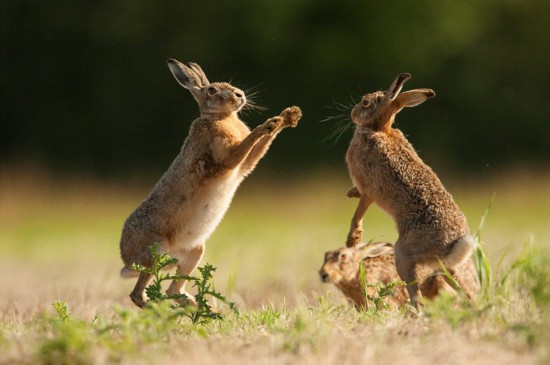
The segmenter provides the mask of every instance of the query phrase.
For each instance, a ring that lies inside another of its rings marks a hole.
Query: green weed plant
[[[398,280],[394,280],[386,284],[380,282],[372,283],[367,283],[364,262],[361,257],[360,266],[360,277],[363,294],[366,300],[366,309],[369,310],[370,309],[369,302],[373,304],[376,311],[389,309],[390,305],[387,303],[387,299],[395,295],[395,287],[406,285],[405,281]],[[374,294],[371,296],[368,292],[368,288],[374,288]]]
[[[177,258],[172,258],[165,252],[160,252],[159,245],[156,243],[149,247],[153,258],[153,265],[149,267],[135,264],[131,267],[138,272],[145,272],[153,276],[152,282],[145,289],[148,298],[147,305],[153,309],[155,305],[168,300],[175,300],[179,303],[172,306],[172,308],[177,314],[190,319],[193,324],[204,324],[212,320],[223,320],[223,315],[208,304],[208,297],[214,298],[224,303],[229,306],[230,311],[237,312],[236,305],[214,289],[212,282],[213,273],[217,269],[208,263],[203,266],[198,268],[199,274],[198,278],[194,276],[165,273],[163,271],[177,264]],[[171,295],[165,294],[162,289],[163,282],[174,280],[187,280],[198,290],[195,296],[196,306],[185,304],[189,299],[185,294]]]
[[[39,330],[44,338],[37,350],[37,357],[42,364],[51,365],[84,365],[93,364],[93,360],[90,343],[93,333],[86,322],[78,320],[72,318],[66,303],[59,301],[51,303],[56,312],[55,316],[44,315],[39,322]]]

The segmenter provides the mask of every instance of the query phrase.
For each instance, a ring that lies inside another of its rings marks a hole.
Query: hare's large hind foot
[[[145,306],[146,303],[144,298],[144,294],[145,288],[151,279],[153,275],[143,272],[141,272],[135,286],[133,290],[130,294],[130,298],[134,304],[141,308]]]
[[[184,291],[180,293],[174,293],[172,294],[179,295],[185,295],[185,298],[179,298],[173,300],[180,305],[185,306],[192,306],[196,307],[197,303],[195,297],[191,294],[186,291]],[[169,295],[171,294],[167,292],[168,296]]]
[[[174,256],[178,258],[178,269],[177,274],[185,276],[190,275],[193,270],[197,267],[204,253],[204,243],[187,250],[181,251],[174,255]],[[192,305],[196,306],[196,302],[194,296],[188,293],[185,289],[186,279],[174,279],[166,291],[167,294],[177,296],[184,294],[187,299],[181,298],[175,299],[176,302],[183,305]]]
[[[472,292],[467,284],[462,280],[461,273],[457,272],[457,270],[455,269],[451,269],[450,272],[453,278],[458,284],[460,288],[460,289],[466,296],[470,301],[475,301],[476,297],[475,293]]]
[[[145,300],[144,299],[143,294],[137,295],[136,294],[132,292],[129,297],[134,304],[140,308],[144,308],[146,304]]]

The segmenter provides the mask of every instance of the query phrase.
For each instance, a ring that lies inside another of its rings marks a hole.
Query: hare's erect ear
[[[400,92],[405,82],[407,82],[411,77],[412,76],[408,73],[402,73],[393,81],[388,90],[388,94],[389,100],[394,100]]]
[[[378,257],[387,254],[393,253],[394,249],[393,250],[393,245],[390,244],[385,242],[375,242],[377,243],[372,243],[369,247],[363,254],[364,257]]]
[[[174,59],[168,59],[167,63],[169,68],[173,75],[180,85],[192,91],[195,88],[200,88],[203,86],[201,77],[192,69],[188,67],[182,63]]]
[[[435,92],[430,89],[416,89],[401,93],[397,96],[394,102],[398,111],[405,107],[414,107],[435,96]]]
[[[197,64],[192,62],[188,62],[190,63],[187,63],[187,67],[188,67],[194,71],[199,77],[201,81],[201,86],[204,87],[210,84],[204,72],[201,67]]]

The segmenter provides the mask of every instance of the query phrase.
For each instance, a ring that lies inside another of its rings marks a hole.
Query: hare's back
[[[462,235],[468,233],[467,223],[463,214],[432,169],[422,161],[408,141],[399,133],[395,136],[389,136],[384,133],[373,134],[368,152],[369,158],[365,170],[366,190],[376,203],[393,216],[397,223],[399,231],[417,227],[422,230],[427,228],[435,230],[446,230],[452,227],[458,227]],[[460,233],[455,239],[461,237]]]
[[[386,253],[380,256],[372,257],[368,257],[363,260],[365,272],[365,274],[367,281],[372,283],[376,282],[380,282],[387,283],[399,278],[395,267],[395,263],[393,253]]]

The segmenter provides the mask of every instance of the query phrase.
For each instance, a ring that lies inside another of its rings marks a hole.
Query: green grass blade
[[[455,279],[450,273],[444,264],[437,255],[436,258],[447,279],[448,279],[451,284],[455,289],[461,291],[459,292],[463,292],[462,289],[459,284]]]

